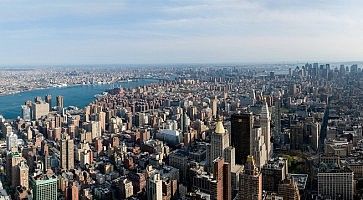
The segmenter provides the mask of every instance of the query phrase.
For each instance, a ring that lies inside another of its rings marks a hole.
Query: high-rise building
[[[10,152],[7,154],[6,171],[6,177],[11,186],[15,188],[17,186],[20,179],[19,176],[18,164],[23,160],[24,160],[22,156],[17,152]]]
[[[49,109],[51,112],[52,108],[52,96],[50,95],[46,95],[45,98],[45,102],[49,104]]]
[[[215,96],[213,99],[212,97],[211,104],[212,114],[215,119],[217,116],[217,104],[218,102]]]
[[[19,174],[19,178],[20,179],[16,180],[16,186],[21,186],[27,189],[28,189],[29,185],[29,168],[25,161],[23,159],[17,166],[17,174]]]
[[[320,167],[319,171],[321,171],[317,174],[318,180],[318,194],[331,199],[339,199],[352,200],[354,193],[354,175],[353,171],[346,167],[336,168],[331,169],[324,163],[322,163],[323,167]]]
[[[244,169],[244,173],[240,173],[240,186],[238,194],[239,200],[262,200],[262,176],[258,170],[255,164],[255,162],[253,156],[248,156],[246,160],[245,168]]]
[[[79,196],[80,186],[78,182],[74,181],[71,184],[70,182],[66,189],[66,199],[69,200],[79,200]]]
[[[262,107],[260,117],[260,125],[262,129],[262,133],[266,147],[267,154],[267,158],[270,159],[272,155],[272,151],[273,149],[271,139],[271,132],[270,128],[271,118],[268,107],[267,102],[265,102]]]
[[[33,121],[34,120],[41,118],[43,116],[48,115],[49,111],[49,104],[43,101],[38,101],[33,103],[31,108],[32,108]]]
[[[101,111],[101,112],[98,113],[98,118],[99,124],[101,131],[101,133],[105,131],[106,125],[106,113]]]
[[[220,120],[218,120],[216,124],[215,130],[211,135],[211,142],[210,149],[211,147],[210,160],[210,166],[212,166],[212,164],[216,158],[220,157],[224,157],[226,148],[229,147],[229,136],[228,132],[224,129],[223,122]]]
[[[231,176],[231,169],[229,163],[225,163],[223,157],[219,157],[213,161],[213,173],[211,174],[207,173],[204,168],[197,164],[189,169],[189,173],[188,178],[192,185],[188,186],[192,189],[200,190],[202,192],[206,193],[210,195],[210,199],[219,200],[224,200],[222,199],[230,200],[232,195],[231,194],[231,188],[232,190],[231,183],[232,183]]]
[[[298,123],[290,126],[290,148],[293,150],[297,150],[301,149],[304,143],[303,139],[303,130],[304,132],[303,124],[299,122]]]
[[[252,129],[252,133],[250,137],[249,146],[248,146],[245,148],[250,148],[251,155],[255,158],[255,163],[258,168],[261,168],[267,161],[267,155],[266,144],[264,140],[265,138],[262,134],[262,128],[257,126],[256,126]]]
[[[280,182],[286,179],[288,172],[288,168],[287,159],[280,157],[278,158],[274,158],[269,160],[268,163],[263,166],[261,171],[262,175],[263,186],[263,190],[270,192],[278,192],[278,186]]]
[[[56,99],[56,106],[59,108],[63,109],[64,107],[64,97],[62,96],[57,96]]]
[[[17,151],[18,145],[18,138],[17,134],[13,133],[15,132],[11,132],[6,135],[6,142],[7,150],[10,151]]]
[[[21,108],[21,118],[27,121],[30,121],[32,117],[31,112],[31,108],[27,105],[22,105]]]
[[[300,196],[298,187],[296,183],[291,179],[286,179],[283,181],[278,186],[278,192],[279,196],[283,197],[283,199],[294,200],[300,200]]]
[[[247,159],[248,155],[251,155],[250,148],[250,138],[252,134],[253,124],[253,117],[252,113],[243,113],[241,114],[233,114],[231,117],[231,142],[233,147],[235,147],[235,159],[236,157],[235,163],[238,164],[245,164],[245,163]]]
[[[147,184],[147,191],[146,189],[147,195],[147,199],[152,200],[162,200],[162,181],[160,177],[160,174],[156,173],[157,174],[154,174],[148,179]]]
[[[33,196],[33,200],[46,200],[44,199],[51,200],[56,200],[58,199],[57,194],[57,183],[58,181],[56,176],[41,175],[37,175],[35,176],[31,176],[30,181],[30,185],[32,190]]]
[[[69,170],[74,168],[74,143],[73,139],[69,139],[71,138],[67,135],[63,135],[63,137],[60,142],[60,164],[61,168],[65,170]]]
[[[132,182],[128,179],[124,179],[121,183],[121,191],[122,199],[126,199],[132,196],[133,194],[133,186]]]

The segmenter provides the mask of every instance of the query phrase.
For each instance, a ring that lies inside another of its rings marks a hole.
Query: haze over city
[[[361,12],[362,2],[353,0],[341,1],[291,0],[287,1],[279,0],[194,0],[178,1],[174,0],[100,1],[33,1],[1,0],[0,5],[0,58],[2,65],[59,64],[130,64],[171,63],[295,63],[321,61],[330,62],[361,61],[363,53],[363,13]]]

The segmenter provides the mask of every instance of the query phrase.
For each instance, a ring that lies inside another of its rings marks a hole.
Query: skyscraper
[[[74,168],[74,143],[73,139],[69,139],[71,138],[67,135],[63,135],[63,137],[60,142],[60,164],[62,169],[69,170]]]
[[[7,154],[6,171],[6,177],[11,185],[11,186],[15,188],[17,186],[20,179],[19,176],[18,164],[23,160],[23,157],[17,152],[11,152]]]
[[[274,158],[268,161],[268,163],[263,166],[261,170],[262,176],[263,186],[263,190],[270,192],[278,192],[278,187],[280,182],[286,179],[288,172],[288,166],[287,159],[285,159],[281,157],[277,158]]]
[[[262,128],[257,126],[256,126],[252,129],[252,133],[250,137],[249,146],[244,147],[246,148],[250,148],[251,155],[255,158],[255,163],[258,168],[260,168],[268,161],[267,154],[265,139],[265,138],[262,134]]]
[[[216,124],[215,130],[211,135],[211,146],[210,144],[211,149],[210,162],[210,166],[212,166],[212,162],[217,158],[220,157],[224,157],[226,148],[229,147],[229,137],[228,132],[224,129],[223,122],[220,120],[218,120]]]
[[[147,199],[152,200],[162,200],[162,181],[160,177],[160,174],[156,173],[151,176],[147,182],[147,191],[146,189],[147,195]]]
[[[215,119],[217,116],[217,102],[218,104],[216,97],[215,97],[211,100],[211,104],[212,114]]]
[[[244,171],[245,172],[240,174],[240,186],[238,194],[239,198],[239,200],[262,200],[262,176],[258,170],[255,164],[255,162],[253,156],[248,156],[246,160],[246,162]]]
[[[45,98],[45,102],[49,104],[49,109],[51,112],[52,108],[52,96],[50,95],[46,95]]]
[[[18,137],[16,134],[13,133],[15,132],[11,132],[7,134],[6,137],[6,142],[7,150],[10,151],[17,151],[18,145],[17,143]]]
[[[31,108],[27,105],[22,105],[21,108],[22,108],[21,111],[21,118],[27,121],[30,121],[31,119]]]
[[[19,186],[25,187],[27,190],[29,186],[29,168],[25,161],[24,160],[20,162],[17,167],[17,174],[19,174],[19,179],[15,182],[17,182],[16,185]]]
[[[264,102],[262,108],[260,116],[260,125],[262,129],[262,134],[264,138],[265,146],[266,144],[267,157],[268,159],[271,158],[273,147],[272,148],[271,137],[271,133],[270,126],[271,118],[268,107],[267,102]]]
[[[252,133],[253,125],[253,117],[252,113],[244,113],[240,114],[233,114],[231,117],[231,142],[233,147],[235,147],[236,151],[235,156],[236,160],[235,161],[236,164],[245,164],[248,155],[251,155],[250,148],[250,138]]]
[[[61,109],[65,108],[64,107],[64,97],[62,96],[57,96],[56,99],[56,106]]]
[[[56,176],[40,175],[35,175],[37,176],[32,176],[30,179],[30,183],[33,195],[33,200],[57,200],[57,180]]]
[[[49,104],[43,101],[38,101],[33,103],[31,109],[32,107],[33,120],[35,120],[41,118],[43,116],[47,115],[49,112]]]

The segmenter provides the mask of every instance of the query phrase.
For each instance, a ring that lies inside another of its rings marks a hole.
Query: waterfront
[[[2,115],[7,119],[14,119],[18,116],[20,116],[21,108],[25,101],[29,100],[33,101],[36,96],[41,96],[44,100],[44,96],[48,94],[52,95],[52,106],[54,106],[56,101],[55,97],[59,95],[64,96],[64,102],[65,106],[75,106],[81,108],[85,107],[87,105],[95,99],[95,95],[103,92],[106,90],[111,89],[115,87],[131,88],[157,82],[156,80],[148,79],[138,79],[131,82],[125,82],[114,84],[79,85],[66,87],[41,89],[22,92],[10,95],[0,96],[0,115]]]

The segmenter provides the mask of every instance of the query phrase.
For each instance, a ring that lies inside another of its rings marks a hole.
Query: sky
[[[359,0],[120,0],[116,1],[110,0],[54,0],[50,1],[32,0],[0,0],[0,65],[75,64],[122,64],[177,63],[265,63],[329,61],[363,61],[363,1]]]

